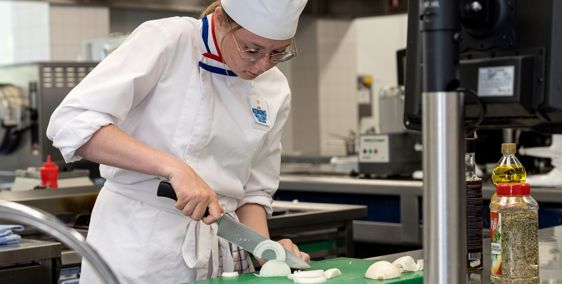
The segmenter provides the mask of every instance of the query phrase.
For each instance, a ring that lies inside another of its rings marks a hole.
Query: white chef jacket
[[[282,128],[287,119],[290,105],[290,91],[286,78],[276,67],[271,69],[252,80],[241,80],[223,63],[214,32],[214,18],[211,14],[201,20],[185,17],[176,17],[146,22],[136,29],[127,40],[96,67],[79,85],[74,88],[53,113],[46,134],[60,150],[67,163],[81,159],[75,152],[102,126],[113,124],[140,141],[184,160],[203,178],[218,195],[219,202],[226,212],[232,212],[246,203],[258,203],[271,213],[272,195],[278,187],[281,150],[280,138]],[[87,238],[116,272],[122,283],[174,283],[210,277],[218,264],[216,256],[217,248],[216,227],[191,220],[174,207],[174,201],[156,196],[156,189],[161,178],[101,164],[100,171],[106,182],[96,202]],[[88,264],[83,266],[82,283],[96,282]],[[232,264],[224,263],[226,272]]]

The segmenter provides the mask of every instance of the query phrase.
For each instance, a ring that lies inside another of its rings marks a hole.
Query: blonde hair
[[[200,15],[200,19],[208,15],[214,13],[214,12],[219,6],[222,10],[223,15],[225,16],[227,21],[229,21],[231,29],[225,33],[225,35],[222,39],[219,44],[219,46],[222,46],[223,41],[229,33],[232,33],[237,30],[241,28],[241,26],[232,19],[226,12],[222,6],[220,0],[214,0],[213,2],[206,7]]]

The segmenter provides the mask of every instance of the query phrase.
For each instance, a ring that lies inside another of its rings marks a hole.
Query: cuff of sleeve
[[[242,200],[238,202],[238,204],[237,208],[239,208],[246,204],[251,203],[258,204],[262,206],[263,206],[268,217],[271,217],[273,212],[272,209],[272,204],[273,200],[271,196],[267,193],[262,191],[257,191],[259,192],[253,192],[246,195]]]
[[[53,138],[53,146],[59,149],[64,159],[68,163],[83,159],[75,154],[76,150],[86,143],[99,128],[114,123],[114,122],[110,115],[92,111],[87,111],[82,113],[67,123],[66,123],[64,127],[57,132]]]

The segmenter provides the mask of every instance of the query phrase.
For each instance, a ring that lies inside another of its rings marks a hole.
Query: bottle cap
[[[475,149],[476,139],[474,138],[466,138],[466,153],[475,153]]]
[[[502,154],[515,154],[516,152],[516,144],[514,143],[503,143],[502,142],[501,149]]]
[[[529,183],[503,183],[497,185],[497,195],[500,196],[525,196],[530,194],[530,187]]]

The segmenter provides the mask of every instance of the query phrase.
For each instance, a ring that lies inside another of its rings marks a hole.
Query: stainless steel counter
[[[38,260],[51,259],[60,257],[62,245],[57,242],[36,240],[22,239],[19,244],[0,246],[0,267],[26,263]]]
[[[359,241],[392,244],[408,244],[421,245],[422,239],[422,230],[419,224],[421,208],[422,208],[421,200],[423,196],[422,181],[416,180],[359,179],[347,176],[282,174],[280,183],[279,191],[323,193],[333,193],[377,195],[400,196],[400,223],[378,222],[357,220],[353,222],[354,240]],[[562,188],[532,187],[532,195],[538,202],[562,203]],[[483,187],[483,197],[488,200],[496,190],[490,183],[485,183]]]
[[[562,226],[556,226],[539,230],[539,257],[540,283],[553,284],[562,283]],[[467,283],[472,284],[479,284],[490,283],[490,238],[484,239],[484,267],[482,271],[469,273],[467,275]],[[402,253],[369,258],[375,260],[384,260],[392,262],[399,257],[406,255],[410,255],[415,259],[423,259],[423,250],[416,250]]]
[[[327,204],[308,203],[302,202],[297,203],[284,201],[273,201],[273,216],[268,219],[268,224],[272,238],[288,237],[299,242],[308,242],[329,241],[339,245],[313,256],[319,258],[334,256],[351,256],[353,252],[353,227],[352,220],[367,216],[367,206],[359,205]],[[87,187],[67,188],[55,190],[40,190],[21,192],[0,191],[0,200],[6,200],[20,203],[46,211],[54,215],[73,213],[90,213],[101,186],[88,186]],[[70,264],[75,263],[78,258],[71,252],[63,250],[62,257],[63,263]]]
[[[56,266],[57,260],[61,255],[61,244],[57,242],[23,239],[19,244],[0,246],[0,283],[26,284],[24,283],[51,284],[56,274]]]

